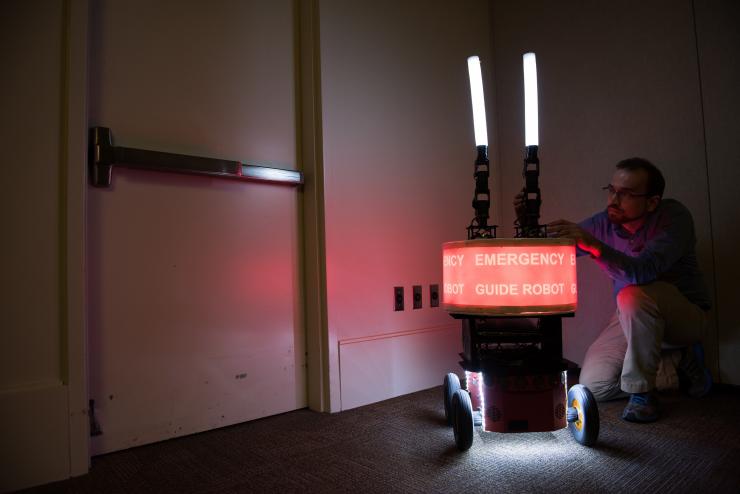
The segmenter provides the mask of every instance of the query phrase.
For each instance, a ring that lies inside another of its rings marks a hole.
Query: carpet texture
[[[476,431],[472,448],[463,454],[455,450],[452,430],[445,425],[441,386],[333,415],[302,410],[93,458],[90,474],[22,492],[27,493],[172,493],[333,492],[474,493],[478,492],[517,493],[557,492],[740,493],[740,392],[733,388],[718,389],[699,401],[676,394],[661,395],[664,413],[660,421],[652,424],[630,424],[619,419],[625,400],[599,404],[601,428],[598,444],[590,449],[577,444],[567,429],[546,433],[499,434]]]

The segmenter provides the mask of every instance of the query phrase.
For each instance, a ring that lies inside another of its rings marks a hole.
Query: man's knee
[[[579,383],[583,385],[589,389],[597,401],[608,401],[620,397],[622,393],[619,382],[619,377],[608,376],[598,376],[586,368],[582,368],[579,378]]]
[[[655,300],[649,295],[647,290],[643,286],[637,285],[628,285],[619,291],[616,298],[617,306],[621,314],[628,314],[646,310],[652,310],[656,309]]]

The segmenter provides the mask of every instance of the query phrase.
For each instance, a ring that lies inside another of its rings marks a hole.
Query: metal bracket
[[[102,431],[95,415],[95,399],[89,399],[89,405],[88,410],[89,422],[90,436],[94,437],[102,434]]]
[[[96,187],[110,187],[112,180],[112,170],[113,166],[170,172],[204,175],[225,178],[293,185],[303,184],[303,174],[299,171],[243,164],[237,161],[225,160],[114,146],[110,129],[105,127],[94,127],[90,129],[88,148],[88,163],[91,184]]]

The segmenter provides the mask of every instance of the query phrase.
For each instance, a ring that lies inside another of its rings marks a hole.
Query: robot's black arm
[[[490,193],[488,182],[490,171],[490,166],[487,154],[487,146],[481,145],[477,147],[477,155],[474,174],[475,180],[475,191],[472,203],[475,212],[475,216],[468,227],[468,239],[483,238],[490,238],[495,237],[495,226],[488,224],[490,205]]]
[[[540,163],[537,155],[538,147],[537,145],[526,146],[526,155],[524,160],[523,175],[525,180],[524,197],[524,210],[522,215],[517,218],[516,236],[529,238],[536,237],[546,237],[545,227],[539,224],[541,197],[540,189],[538,183],[540,171]]]

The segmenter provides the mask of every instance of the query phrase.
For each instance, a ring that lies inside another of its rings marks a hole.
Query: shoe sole
[[[629,414],[625,415],[623,414],[621,418],[625,421],[633,423],[649,423],[657,421],[659,418],[659,416],[639,417],[633,414]]]

